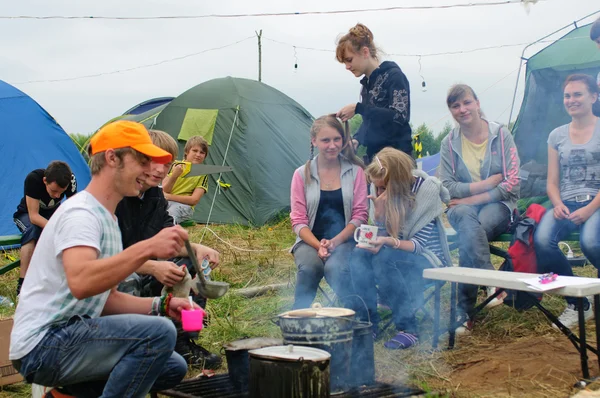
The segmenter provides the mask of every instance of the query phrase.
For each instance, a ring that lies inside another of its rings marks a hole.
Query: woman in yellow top
[[[163,181],[163,189],[164,195],[168,202],[168,212],[173,218],[175,224],[179,224],[185,221],[192,219],[194,211],[194,207],[208,190],[208,176],[204,175],[199,176],[187,177],[183,175],[184,171],[184,165],[180,164],[173,167],[171,171]],[[202,136],[194,136],[189,139],[184,148],[184,160],[193,164],[199,164],[203,163],[208,153],[208,143]]]
[[[443,184],[449,191],[451,198],[447,214],[449,221],[460,237],[459,254],[459,264],[462,267],[488,269],[493,270],[490,257],[489,241],[507,230],[519,196],[519,172],[520,160],[511,133],[501,124],[485,120],[482,116],[479,100],[471,87],[462,84],[451,87],[447,97],[447,105],[458,126],[452,130],[442,142],[440,152],[440,176]],[[463,325],[456,330],[457,334],[463,334],[469,331],[472,326],[471,313],[477,299],[478,287],[473,285],[459,285],[459,319]],[[488,306],[501,304],[501,300],[495,299]],[[495,293],[495,288],[488,288],[488,296]]]

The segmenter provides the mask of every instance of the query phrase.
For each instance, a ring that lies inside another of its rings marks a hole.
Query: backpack
[[[513,272],[538,273],[536,255],[533,240],[535,228],[541,219],[546,210],[544,207],[538,204],[531,204],[527,209],[524,215],[520,217],[518,222],[515,227],[512,240],[508,250],[508,255],[503,264],[501,266],[499,270]],[[503,303],[521,311],[527,310],[533,306],[530,293],[516,290],[506,290],[507,295],[504,299]],[[542,298],[542,294],[534,294],[539,302]]]

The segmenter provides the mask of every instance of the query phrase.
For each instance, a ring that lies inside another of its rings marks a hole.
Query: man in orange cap
[[[60,207],[46,225],[37,244],[23,287],[14,319],[9,356],[15,367],[29,382],[51,387],[64,386],[75,396],[143,397],[151,390],[167,389],[179,383],[187,371],[186,361],[174,351],[176,329],[170,320],[150,314],[179,318],[181,310],[192,307],[187,300],[169,297],[141,298],[117,291],[115,286],[151,258],[169,258],[179,253],[188,236],[186,231],[178,226],[164,229],[153,237],[122,250],[121,236],[114,210],[123,197],[138,195],[152,161],[166,163],[171,161],[171,155],[153,144],[144,125],[129,121],[118,121],[103,127],[91,140],[90,147],[92,180],[85,190],[75,195]]]

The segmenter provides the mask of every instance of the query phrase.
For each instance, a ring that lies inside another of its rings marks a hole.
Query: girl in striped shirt
[[[381,227],[374,248],[366,248],[358,245],[353,254],[350,267],[354,290],[364,301],[367,309],[357,306],[356,310],[360,320],[370,320],[373,324],[374,335],[378,335],[377,291],[384,301],[391,307],[393,320],[398,333],[383,345],[389,349],[405,349],[418,343],[418,330],[414,311],[421,306],[424,291],[422,273],[424,268],[447,266],[451,261],[443,225],[441,219],[444,209],[443,203],[449,200],[448,192],[437,178],[429,176],[422,171],[413,169],[414,164],[412,158],[401,151],[388,147],[377,153],[365,171],[368,178],[376,187],[376,194],[368,197],[374,202],[375,224]]]

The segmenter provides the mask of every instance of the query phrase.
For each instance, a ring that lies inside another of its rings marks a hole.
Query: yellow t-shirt
[[[207,192],[208,192],[208,175],[200,175],[202,176],[184,177],[180,176],[176,181],[171,192],[172,194],[177,195],[191,196],[193,192],[196,188],[200,188]]]
[[[472,178],[473,183],[481,181],[481,169],[487,148],[488,140],[487,138],[482,144],[477,144],[470,141],[463,135],[461,138],[462,144],[462,158]]]

